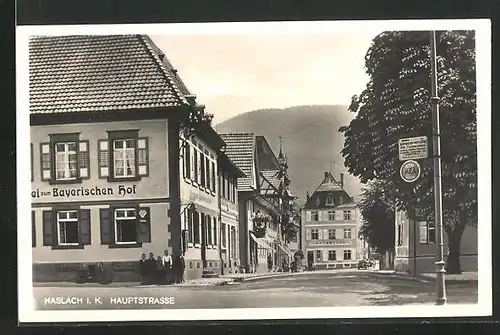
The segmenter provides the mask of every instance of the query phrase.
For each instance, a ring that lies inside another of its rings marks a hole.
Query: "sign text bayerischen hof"
[[[399,160],[402,161],[424,159],[428,157],[428,151],[427,136],[421,136],[419,137],[415,137],[399,139],[398,145],[399,149]]]

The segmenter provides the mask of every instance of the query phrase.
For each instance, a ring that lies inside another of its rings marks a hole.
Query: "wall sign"
[[[428,151],[427,136],[419,136],[421,137],[416,137],[399,139],[398,143],[399,151],[399,160],[402,161],[418,159],[423,159],[428,157]]]
[[[31,192],[32,198],[55,197],[60,198],[83,197],[88,196],[101,196],[105,197],[117,195],[126,196],[124,195],[136,194],[137,190],[137,185],[119,185],[116,187],[99,187],[97,186],[89,188],[82,187],[74,188],[66,188],[62,189],[54,186],[51,190],[41,190],[37,188]]]
[[[400,169],[400,174],[403,180],[406,182],[410,183],[415,181],[420,177],[421,171],[420,166],[417,162],[412,160],[408,160],[403,163]]]

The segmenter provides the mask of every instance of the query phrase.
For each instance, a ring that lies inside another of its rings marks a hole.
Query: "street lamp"
[[[436,36],[435,31],[430,31],[431,79],[432,94],[431,96],[432,112],[433,146],[433,163],[434,185],[435,214],[437,259],[435,263],[436,267],[436,288],[437,292],[436,305],[442,305],[446,304],[445,275],[445,268],[443,244],[442,202],[441,179],[441,166],[440,143],[439,105],[439,100],[437,86],[437,72],[436,49]]]

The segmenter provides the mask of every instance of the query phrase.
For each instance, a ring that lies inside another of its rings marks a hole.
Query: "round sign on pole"
[[[412,160],[408,160],[403,163],[400,169],[400,174],[403,180],[406,182],[410,183],[415,181],[420,177],[421,171],[420,165],[416,161]]]

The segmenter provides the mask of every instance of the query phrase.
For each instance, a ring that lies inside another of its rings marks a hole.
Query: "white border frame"
[[[19,322],[71,322],[181,320],[230,320],[275,319],[364,318],[412,317],[450,317],[487,316],[492,314],[491,221],[491,34],[491,22],[485,19],[460,20],[333,21],[238,23],[166,24],[92,25],[46,26],[18,26],[16,30],[17,90],[17,151],[18,251],[18,282]],[[244,308],[226,309],[172,309],[167,313],[163,310],[107,310],[104,314],[101,310],[51,311],[34,310],[32,275],[31,229],[23,229],[23,223],[30,222],[31,204],[31,181],[28,177],[30,169],[29,136],[23,135],[29,132],[29,112],[28,39],[29,35],[136,34],[163,35],[242,34],[246,33],[259,34],[298,34],[334,32],[357,32],[381,30],[460,30],[467,29],[476,31],[478,154],[478,202],[480,206],[478,213],[479,224],[478,229],[478,264],[479,272],[478,303],[474,305],[448,305],[357,307],[254,308],[250,311]]]

